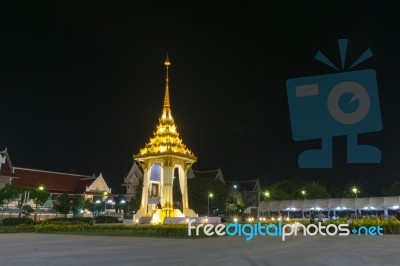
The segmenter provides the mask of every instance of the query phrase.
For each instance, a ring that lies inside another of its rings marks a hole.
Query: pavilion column
[[[180,188],[182,196],[182,209],[183,211],[188,208],[189,208],[188,201],[187,181],[187,174],[181,166],[179,166],[179,178]]]
[[[148,199],[149,185],[150,173],[149,169],[145,168],[144,170],[143,185],[142,192],[141,207],[139,208],[143,208],[146,216],[148,213]]]
[[[163,176],[162,193],[161,204],[163,208],[166,204],[170,204],[171,209],[173,206],[173,191],[172,189],[173,181],[174,167],[168,166],[164,166],[163,169]]]

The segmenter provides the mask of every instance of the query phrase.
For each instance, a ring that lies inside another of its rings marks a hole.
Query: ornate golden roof
[[[161,118],[159,118],[159,123],[156,132],[153,132],[153,136],[143,149],[140,149],[140,152],[134,156],[136,160],[137,159],[144,158],[152,156],[167,155],[175,155],[189,159],[195,162],[197,159],[193,153],[183,144],[182,140],[179,136],[179,134],[173,118],[171,112],[170,100],[169,95],[169,82],[168,71],[170,64],[168,54],[165,62],[166,70],[166,83],[164,101],[163,109]]]

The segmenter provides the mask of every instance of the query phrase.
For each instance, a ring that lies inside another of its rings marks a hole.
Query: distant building
[[[253,180],[240,180],[238,181],[226,180],[226,183],[230,188],[235,189],[242,193],[245,205],[246,208],[252,206],[257,207],[260,201],[261,188],[258,177],[257,179]]]
[[[7,183],[11,183],[12,178],[13,174],[13,167],[10,160],[6,159],[8,158],[8,153],[6,148],[5,150],[1,151],[0,152],[0,189],[4,188],[4,187]]]
[[[50,192],[51,196],[45,206],[52,207],[51,200],[55,200],[60,195],[66,193],[72,196],[81,196],[90,200],[97,198],[103,199],[104,195],[111,195],[111,188],[109,188],[101,173],[97,176],[94,175],[90,176],[66,173],[57,172],[33,169],[17,167],[13,166],[9,155],[7,149],[0,151],[0,189],[4,187],[7,183],[13,183],[22,188],[37,188],[42,185],[46,190]]]
[[[225,180],[222,173],[221,169],[219,168],[216,170],[198,171],[191,168],[190,168],[187,175],[189,179],[190,178],[199,177],[199,178],[204,177],[210,177],[220,181],[225,184]]]
[[[129,201],[133,198],[135,198],[140,188],[139,187],[140,181],[143,180],[143,174],[141,170],[136,162],[134,162],[131,168],[126,177],[124,177],[124,183],[125,184],[121,185],[126,187],[126,191],[125,195],[128,202]]]

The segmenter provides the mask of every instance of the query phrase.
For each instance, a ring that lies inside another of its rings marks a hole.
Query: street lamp
[[[264,194],[267,199],[268,200],[269,200],[270,194],[270,193],[271,192],[267,191],[265,192],[264,193]]]
[[[36,223],[37,215],[38,203],[36,202],[35,207],[34,220]],[[44,186],[43,185],[39,185],[38,189],[39,191],[43,191],[44,190]],[[38,199],[38,195],[36,195],[36,199]],[[29,198],[29,193],[28,196]]]
[[[359,191],[356,187],[353,187],[352,190],[353,193],[355,193],[355,198],[357,198],[357,193],[358,195]]]
[[[98,199],[95,201],[96,205],[96,216],[99,212],[100,214],[100,212],[102,208],[101,207],[101,202],[102,204],[101,200]]]
[[[209,212],[210,202],[210,198],[214,197],[213,196],[213,194],[211,193],[209,193],[207,199],[208,199],[208,203],[207,206],[208,204],[207,215],[209,218]]]
[[[359,191],[356,187],[353,187],[352,190],[353,193],[355,193],[355,198],[357,198],[357,193],[358,195]],[[354,209],[356,218],[357,218],[357,213],[356,206]]]
[[[304,198],[306,195],[306,191],[304,190],[302,190],[301,193],[303,196]]]
[[[237,185],[236,184],[232,187],[235,189],[237,189]]]

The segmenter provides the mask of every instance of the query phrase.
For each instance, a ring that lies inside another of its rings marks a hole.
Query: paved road
[[[201,239],[176,239],[137,237],[80,236],[67,235],[21,234],[0,234],[0,265],[48,266],[67,265],[94,265],[98,266],[105,265],[224,265],[232,266],[237,265],[348,265],[354,266],[361,265],[400,265],[400,235],[386,235],[381,237],[353,236],[343,237],[301,236],[289,238],[285,243],[278,238],[266,237],[256,237],[247,243],[244,238],[234,237],[220,237]]]

